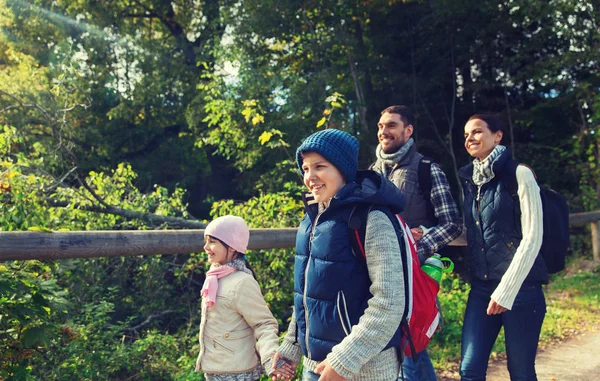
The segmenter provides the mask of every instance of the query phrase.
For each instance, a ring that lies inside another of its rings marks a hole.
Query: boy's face
[[[306,152],[302,154],[303,161],[302,168],[304,175],[304,183],[311,192],[317,202],[325,202],[334,197],[345,184],[345,181],[340,171],[334,165],[319,154],[315,152]]]

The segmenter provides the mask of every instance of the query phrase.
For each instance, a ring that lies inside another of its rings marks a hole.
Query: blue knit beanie
[[[302,166],[303,161],[302,156],[302,152],[316,152],[333,164],[340,172],[348,183],[354,181],[358,167],[358,159],[359,141],[353,136],[340,130],[334,129],[327,129],[315,133],[306,138],[303,143],[299,146],[296,152],[297,163],[301,173],[304,173]]]

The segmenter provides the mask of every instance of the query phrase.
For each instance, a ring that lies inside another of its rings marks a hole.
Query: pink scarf
[[[218,288],[218,279],[228,275],[238,270],[230,266],[220,266],[218,267],[213,267],[207,272],[205,281],[202,288],[201,293],[205,304],[209,307],[215,304],[216,300],[216,296]]]

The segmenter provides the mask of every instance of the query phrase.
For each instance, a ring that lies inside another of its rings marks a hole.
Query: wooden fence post
[[[600,262],[600,225],[597,219],[589,224],[591,224],[592,247],[592,256],[594,261],[596,262]]]

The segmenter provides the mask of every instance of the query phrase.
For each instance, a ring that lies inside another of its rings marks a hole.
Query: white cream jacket
[[[218,280],[217,300],[213,306],[208,307],[202,302],[201,313],[202,313],[199,336],[200,351],[196,364],[196,371],[202,370],[206,373],[220,374],[227,373],[244,373],[254,370],[258,364],[259,358],[264,368],[269,372],[271,365],[271,359],[278,347],[278,324],[267,306],[257,281],[251,275],[241,271],[237,271]]]

